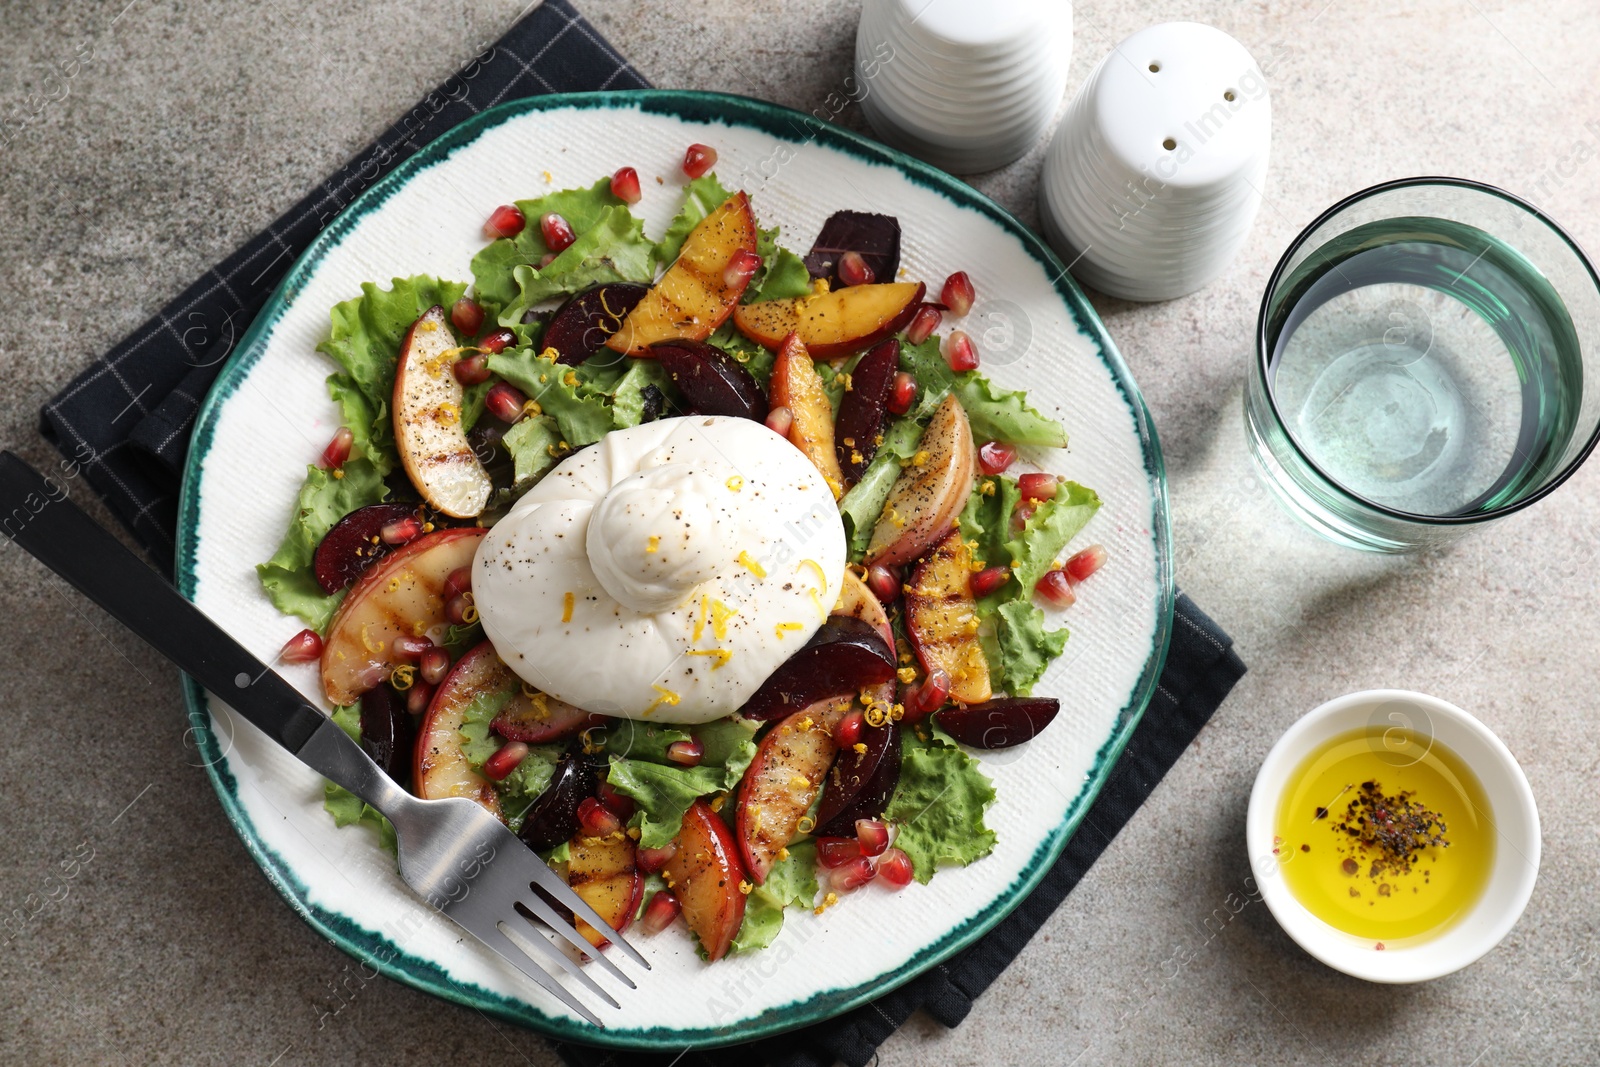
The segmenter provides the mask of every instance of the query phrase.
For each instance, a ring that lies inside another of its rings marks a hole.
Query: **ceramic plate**
[[[963,326],[976,337],[988,374],[1002,386],[1027,388],[1033,404],[1066,424],[1071,450],[1028,457],[1096,489],[1106,503],[1078,542],[1106,544],[1111,560],[1062,619],[1073,638],[1036,690],[1064,702],[1055,724],[1027,746],[982,756],[999,796],[987,817],[1000,842],[991,856],[895,894],[870,886],[821,916],[792,911],[778,940],[766,950],[706,966],[682,929],[635,939],[654,964],[608,1019],[608,1030],[596,1031],[410,895],[374,835],[361,828],[337,829],[323,810],[320,779],[194,685],[189,690],[190,714],[221,802],[253,856],[291,905],[328,938],[384,975],[560,1037],[632,1047],[684,1049],[753,1038],[820,1021],[901,984],[974,941],[1022,900],[1060,852],[1100,788],[1151,696],[1166,649],[1173,597],[1164,475],[1154,430],[1128,370],[1080,291],[1042,241],[968,186],[910,158],[798,112],[727,95],[649,91],[549,96],[506,104],[477,116],[431,144],[354,202],[301,257],[245,336],[198,416],[184,487],[177,565],[182,590],[265,662],[301,624],[276,612],[258,587],[253,565],[272,554],[305,471],[340,423],[323,385],[333,366],[317,352],[333,304],[360,293],[360,283],[425,272],[468,281],[484,218],[495,205],[593,181],[627,163],[639,167],[646,191],[639,211],[650,234],[658,236],[681,202],[679,161],[691,141],[715,146],[723,185],[749,191],[763,225],[781,224],[786,244],[803,252],[827,216],[842,207],[895,214],[902,221],[906,275],[939,284],[952,270],[967,269],[981,297]],[[324,701],[312,666],[284,671],[311,700]]]

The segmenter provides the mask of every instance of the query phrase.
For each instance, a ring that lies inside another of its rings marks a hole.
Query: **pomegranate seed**
[[[614,196],[630,205],[636,204],[643,198],[638,173],[634,167],[624,166],[614,173],[611,180],[611,191]]]
[[[850,747],[859,742],[865,725],[864,713],[859,710],[854,710],[842,717],[836,725],[834,731],[834,738],[837,745],[841,749]]]
[[[635,803],[632,798],[618,791],[607,782],[601,781],[597,792],[600,801],[621,820],[627,820],[632,816],[635,810]]]
[[[423,534],[422,523],[414,516],[408,516],[383,525],[380,531],[381,538],[384,543],[396,546],[406,544]]]
[[[925,303],[919,307],[905,331],[907,341],[915,345],[921,344],[936,331],[942,320],[942,311],[933,305]]]
[[[651,899],[640,920],[640,924],[646,933],[657,934],[674,923],[681,912],[681,905],[673,892],[666,890],[660,890]]]
[[[545,243],[550,251],[559,253],[572,245],[577,238],[570,225],[560,214],[551,212],[544,215],[539,220],[541,232]]]
[[[621,820],[596,797],[586,797],[578,807],[577,816],[581,832],[590,837],[606,837],[621,830]]]
[[[877,876],[896,889],[903,888],[912,881],[914,872],[909,856],[904,851],[897,848],[889,848],[877,861]]]
[[[1036,582],[1035,590],[1046,602],[1057,608],[1066,608],[1075,603],[1076,597],[1069,578],[1064,570],[1050,570]]]
[[[488,411],[498,419],[510,423],[517,421],[522,415],[528,400],[520,390],[506,382],[499,382],[490,389],[485,398],[485,404]]]
[[[1058,480],[1055,475],[1044,473],[1030,473],[1019,476],[1018,487],[1024,501],[1044,501],[1053,499],[1057,492]]]
[[[448,575],[444,584],[442,595],[443,599],[447,601],[463,593],[471,592],[471,565],[458,568]]]
[[[989,595],[1002,586],[1009,578],[1009,569],[1004,566],[994,566],[986,568],[972,575],[969,581],[971,594],[975,598],[981,598]]]
[[[414,716],[421,715],[427,711],[436,687],[420,680],[415,682],[405,694],[407,711]]]
[[[456,361],[452,368],[454,376],[464,386],[476,385],[486,381],[490,375],[486,353],[478,352]]]
[[[838,275],[841,284],[847,287],[872,284],[876,280],[874,272],[858,251],[846,251],[838,263]]]
[[[281,649],[279,657],[285,663],[303,663],[319,660],[323,650],[323,639],[312,629],[303,629],[288,640]]]
[[[875,819],[860,819],[856,821],[857,838],[862,854],[869,857],[878,857],[888,848],[890,841],[890,832],[888,824],[882,820]]]
[[[914,723],[942,707],[949,696],[951,685],[950,675],[942,668],[935,668],[921,683],[910,691],[904,701],[904,715],[903,722]]]
[[[1037,502],[1028,500],[1018,504],[1013,513],[1011,525],[1014,532],[1021,532],[1037,510]]]
[[[979,365],[979,357],[976,347],[969,336],[963,331],[957,330],[951,332],[946,342],[944,355],[947,363],[953,371],[960,372],[975,370]]]
[[[985,475],[998,475],[1009,469],[1017,456],[1017,449],[1013,446],[996,441],[989,441],[979,448],[979,460],[982,471]]]
[[[900,575],[896,569],[885,565],[875,564],[868,568],[867,583],[872,593],[883,603],[888,603],[897,599],[900,593],[902,584]]]
[[[818,861],[824,868],[835,869],[862,857],[859,842],[852,838],[842,837],[825,837],[817,839],[818,853]]]
[[[872,859],[865,856],[861,856],[849,863],[832,870],[829,876],[830,885],[836,892],[847,893],[866,885],[872,880],[876,872],[876,866]]]
[[[396,658],[407,661],[419,660],[430,649],[434,647],[433,642],[425,636],[414,636],[407,634],[403,634],[394,638],[391,645],[391,650]]]
[[[481,305],[471,298],[462,297],[452,305],[450,316],[452,323],[462,336],[468,338],[475,337],[483,324],[485,313]]]
[[[501,781],[516,769],[529,753],[529,746],[524,742],[511,741],[502,746],[485,761],[483,769],[485,775],[495,781]]]
[[[904,371],[897,371],[893,379],[887,408],[896,415],[905,415],[911,408],[917,397],[918,384],[914,376]]]
[[[318,462],[318,467],[331,470],[341,468],[350,456],[353,445],[353,433],[349,428],[340,426],[325,448]]]
[[[490,333],[480,340],[477,347],[490,354],[498,354],[516,341],[515,333],[508,329],[500,329]]]
[[[538,265],[538,269],[542,270],[546,268],[557,258],[557,254],[553,252],[547,252],[541,256]]]
[[[718,158],[717,151],[712,147],[695,142],[687,148],[682,165],[683,173],[691,179],[700,178],[714,167]]]
[[[513,205],[502,205],[493,211],[484,225],[484,235],[490,239],[515,237],[526,227],[526,219],[521,209]]]
[[[438,646],[433,646],[422,653],[419,662],[419,672],[423,680],[431,685],[437,685],[448,673],[451,667],[451,660],[448,650]]]
[[[473,595],[469,592],[452,597],[446,602],[445,611],[446,617],[451,623],[459,625],[477,621],[477,613],[473,600]]]
[[[668,760],[682,766],[691,767],[698,766],[704,758],[704,745],[697,739],[674,742],[667,747],[666,756]]]
[[[771,408],[765,422],[767,427],[781,436],[787,438],[793,425],[793,417],[789,408],[782,406]]]
[[[747,284],[761,265],[761,258],[750,250],[740,249],[733,254],[723,272],[723,281],[726,288],[742,290]]]
[[[941,294],[941,302],[957,317],[965,316],[970,310],[975,300],[975,291],[972,281],[966,272],[956,272],[949,276],[944,284]]]
[[[1100,569],[1107,559],[1107,552],[1103,546],[1096,544],[1082,550],[1067,559],[1064,565],[1065,572],[1073,582],[1081,582]]]
[[[659,848],[637,848],[635,856],[636,864],[640,871],[646,874],[654,873],[664,868],[676,854],[677,844],[675,840]]]

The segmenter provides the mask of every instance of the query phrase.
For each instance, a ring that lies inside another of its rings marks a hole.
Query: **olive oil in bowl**
[[[1457,755],[1437,741],[1408,730],[1361,730],[1337,736],[1317,747],[1292,774],[1277,806],[1274,849],[1287,889],[1315,917],[1346,934],[1376,942],[1376,948],[1425,939],[1442,932],[1471,910],[1486,888],[1495,863],[1495,832],[1485,791],[1475,775]]]

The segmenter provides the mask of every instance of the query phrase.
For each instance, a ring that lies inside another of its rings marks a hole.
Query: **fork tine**
[[[631,988],[636,988],[635,983],[611,960],[600,950],[594,946],[537,893],[528,894],[526,901],[518,900],[515,906],[527,919],[529,912],[588,957],[600,965],[610,974]],[[581,898],[562,883],[567,892],[581,903]],[[602,923],[602,934],[611,928]]]
[[[620,1007],[619,1003],[589,975],[582,970],[580,964],[568,956],[535,929],[526,933],[508,921],[496,928],[531,956],[530,947],[542,957],[554,962],[576,979],[588,990],[606,1001],[613,1007]],[[523,914],[523,919],[531,921],[529,915]]]
[[[648,970],[652,967],[646,958],[615,930],[554,871],[541,860],[536,859],[532,867],[532,880],[549,893],[553,898],[592,926],[633,960]],[[626,981],[626,977],[601,953],[596,951],[588,953],[607,965],[612,972]],[[579,935],[580,949],[592,949],[588,942]],[[565,923],[561,923],[564,928],[573,929]]]
[[[497,928],[492,927],[482,931],[470,931],[504,960],[552,994],[590,1023],[604,1030],[604,1023],[555,978],[536,963],[513,941]]]

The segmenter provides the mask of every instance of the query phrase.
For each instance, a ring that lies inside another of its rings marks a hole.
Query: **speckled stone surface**
[[[1600,1056],[1600,726],[1596,726],[1596,527],[1600,525],[1600,466],[1592,465],[1550,500],[1448,550],[1409,558],[1374,558],[1323,544],[1276,509],[1255,480],[1244,451],[1239,399],[1258,299],[1271,266],[1293,235],[1333,200],[1379,180],[1429,172],[1500,184],[1536,200],[1590,247],[1600,247],[1600,26],[1591,3],[1415,0],[1392,4],[1097,0],[1077,5],[1072,87],[1117,40],[1154,21],[1193,18],[1232,32],[1270,69],[1276,131],[1265,204],[1245,251],[1223,279],[1197,295],[1151,307],[1093,298],[1148,397],[1169,459],[1180,583],[1235,636],[1252,671],[1194,746],[1026,952],[955,1032],[917,1018],[883,1048],[879,1064],[1579,1064]],[[542,1039],[361,972],[285,907],[228,826],[186,740],[176,673],[11,546],[0,547],[0,614],[13,620],[0,657],[0,689],[10,742],[0,754],[0,911],[8,915],[0,978],[0,1063],[553,1063]],[[0,116],[33,109],[30,93],[53,97],[0,153],[0,354],[9,398],[0,408],[2,441],[38,462],[55,459],[34,428],[39,401],[267,221],[512,22],[517,3],[86,2],[46,5],[1,3]],[[1521,760],[1541,805],[1545,863],[1528,913],[1498,950],[1458,975],[1409,989],[1370,987],[1327,970],[1296,949],[1257,902],[1235,911],[1248,873],[1241,834],[1250,781],[1273,739],[1301,712],[1334,695],[1375,685],[1422,689],[1458,703],[1487,721]],[[741,92],[812,110],[848,76],[858,4],[844,0],[586,0],[585,13],[657,85]],[[1029,223],[1042,145],[1019,163],[973,181]]]

